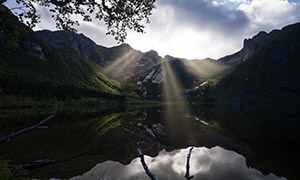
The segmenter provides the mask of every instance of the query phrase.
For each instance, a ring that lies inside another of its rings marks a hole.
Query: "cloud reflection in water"
[[[286,178],[281,178],[274,175],[275,174],[264,175],[259,171],[253,168],[248,168],[246,165],[246,161],[244,157],[232,151],[226,150],[220,147],[215,147],[210,149],[203,147],[195,148],[194,147],[190,161],[190,174],[194,176],[193,180],[216,180],[220,179],[225,180],[275,180],[279,179],[283,180]],[[145,173],[139,158],[135,158],[129,165],[123,165],[118,162],[108,161],[98,164],[92,169],[81,176],[77,176],[70,179],[74,180],[90,179],[92,180],[129,179],[144,179],[148,180],[149,178]],[[161,151],[158,156],[152,158],[148,156],[145,156],[145,160],[150,170],[159,180],[178,179],[184,180],[186,162],[186,158],[189,150],[189,148],[185,148],[187,149],[175,150],[171,152]]]

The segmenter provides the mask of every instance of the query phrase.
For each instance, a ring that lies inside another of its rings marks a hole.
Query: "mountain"
[[[300,99],[300,60],[300,23],[297,23],[272,32],[268,34],[263,33],[267,38],[261,41],[259,48],[248,58],[237,65],[225,76],[223,78],[214,89],[217,93],[217,100],[222,101],[233,102],[236,106],[236,108],[241,108],[242,104],[251,104],[256,106],[268,103],[278,104],[280,103],[288,105],[297,105]],[[254,39],[262,35],[262,33],[261,33],[253,38]]]
[[[58,48],[64,49],[68,50],[72,54],[80,56],[88,62],[93,62],[100,66],[99,71],[103,72],[107,76],[113,79],[133,85],[140,85],[143,83],[159,84],[163,82],[163,72],[161,66],[165,61],[169,61],[174,72],[183,83],[190,87],[193,81],[199,78],[209,78],[218,75],[218,73],[227,69],[227,66],[220,61],[216,61],[211,59],[199,60],[193,60],[191,61],[186,59],[167,56],[163,58],[159,56],[157,52],[152,50],[144,53],[134,49],[129,44],[124,44],[109,48],[98,45],[87,37],[82,34],[78,34],[61,31],[52,32],[47,30],[34,32],[47,42]]]
[[[167,61],[170,67],[167,71],[171,71],[175,78],[183,88],[189,88],[193,86],[194,82],[197,82],[199,78],[203,77],[207,78],[209,73],[207,72],[216,72],[215,66],[209,65],[210,63],[219,64],[214,60],[205,60],[203,61],[199,60],[189,61],[185,59],[168,56],[163,58],[159,56],[157,52],[152,50],[147,52],[143,52],[133,49],[129,44],[121,44],[121,45],[109,48],[98,45],[90,39],[82,34],[79,34],[62,31],[57,31],[53,32],[46,30],[34,32],[36,35],[55,47],[67,51],[73,55],[84,59],[99,71],[103,73],[110,78],[133,87],[138,88],[141,96],[145,92],[147,92],[147,98],[157,99],[162,92],[162,83],[172,84],[174,81],[165,81],[166,69],[163,69]],[[205,72],[204,74],[198,73],[200,72]],[[207,64],[207,67],[202,65]],[[202,66],[207,68],[201,68]]]
[[[98,45],[90,39],[82,34],[79,34],[61,31],[52,32],[47,30],[33,32],[25,26],[20,24],[27,31],[20,34],[20,46],[15,52],[10,48],[5,46],[3,40],[1,53],[3,53],[2,66],[5,71],[1,79],[3,96],[13,96],[18,95],[49,99],[53,98],[61,100],[65,100],[68,97],[75,99],[80,98],[84,90],[87,97],[103,97],[95,92],[112,93],[113,96],[124,98],[123,92],[120,85],[107,79],[105,76],[130,85],[134,88],[138,87],[146,89],[151,97],[151,91],[154,97],[161,93],[160,86],[164,79],[161,66],[165,61],[169,61],[176,77],[183,82],[185,87],[189,87],[198,77],[188,70],[186,60],[168,56],[162,59],[156,51],[143,52],[133,49],[130,45],[126,44],[109,48]],[[107,86],[99,87],[98,80],[105,81],[104,85],[108,84]],[[158,73],[151,72],[156,68]],[[89,89],[93,90],[93,93],[87,91]],[[64,95],[55,95],[59,93]],[[12,83],[20,83],[17,85]]]
[[[169,56],[160,57],[156,51],[143,52],[133,49],[129,44],[124,44],[110,48],[98,45],[90,39],[82,34],[59,31],[52,32],[47,30],[33,32],[25,26],[19,23],[18,29],[22,29],[18,49],[14,51],[5,44],[5,37],[1,35],[1,64],[0,68],[1,78],[1,94],[10,95],[18,94],[43,97],[54,97],[61,99],[69,94],[73,98],[80,98],[79,94],[85,93],[84,97],[103,97],[98,92],[104,93],[108,97],[125,97],[121,85],[137,89],[141,96],[145,91],[153,98],[160,96],[163,84],[173,88],[173,83],[178,82],[176,86],[181,86],[182,91],[188,89],[194,90],[193,96],[204,96],[209,99],[213,98],[218,101],[244,101],[240,99],[271,99],[275,97],[281,99],[287,96],[292,99],[299,92],[299,64],[297,60],[299,48],[296,44],[298,43],[297,24],[285,27],[281,30],[275,30],[269,33],[260,32],[252,38],[244,40],[243,48],[236,53],[216,60],[211,59],[191,60]],[[30,91],[36,87],[46,87],[52,90],[40,90]],[[63,91],[65,95],[53,95]],[[108,79],[119,81],[122,85],[116,82]],[[56,89],[68,89],[68,91]]]
[[[16,17],[12,15],[10,11],[3,6],[0,7],[5,9],[1,14],[1,19],[6,20],[1,22],[1,27],[12,32],[17,32],[18,39],[16,47],[9,46],[8,42],[12,39],[9,35],[13,33],[0,34],[0,86],[1,106],[8,106],[14,101],[17,103],[21,102],[22,97],[24,101],[39,101],[43,99],[49,101],[76,101],[82,99],[96,99],[105,101],[106,99],[124,101],[125,97],[119,84],[110,80],[104,75],[95,69],[92,65],[82,58],[73,53],[66,51],[61,48],[57,48],[46,42],[38,36],[29,28],[18,21]]]
[[[160,63],[161,59],[157,52],[151,51],[144,53],[140,51],[133,49],[129,44],[124,44],[117,46],[109,48],[102,46],[98,45],[90,39],[82,34],[70,33],[72,32],[58,31],[53,32],[46,30],[34,32],[47,42],[59,49],[64,49],[76,56],[80,56],[88,62],[93,62],[99,66],[99,70],[111,78],[123,82],[127,80],[132,74],[136,74],[148,69]]]
[[[103,46],[98,45],[90,39],[82,34],[79,34],[62,31],[57,31],[53,32],[46,30],[34,32],[35,34],[53,46],[62,50],[66,50],[73,55],[84,59],[99,71],[103,73],[108,77],[128,85],[139,89],[139,94],[147,93],[147,98],[157,99],[157,97],[161,97],[162,91],[162,84],[164,83],[171,87],[175,80],[178,82],[179,86],[182,86],[182,90],[192,88],[198,81],[203,82],[209,79],[218,77],[222,72],[226,70],[228,65],[212,59],[198,60],[189,60],[170,56],[160,57],[157,52],[152,50],[147,52],[143,52],[133,49],[129,44],[122,44],[118,46],[108,48]],[[171,71],[175,79],[166,81],[165,75],[169,73],[165,71]],[[165,68],[166,64],[170,65],[168,69]]]
[[[244,40],[243,47],[241,50],[231,55],[226,56],[219,59],[217,60],[232,67],[237,64],[241,62],[243,62],[247,59],[255,52],[260,48],[261,48],[264,43],[265,42],[271,40],[272,38],[276,38],[277,34],[278,34],[278,30],[274,30],[273,32],[267,33],[263,31],[260,32],[252,38],[246,39]]]

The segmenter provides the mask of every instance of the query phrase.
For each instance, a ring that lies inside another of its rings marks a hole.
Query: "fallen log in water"
[[[190,165],[189,164],[191,155],[193,148],[194,147],[191,147],[187,156],[186,171],[186,173],[184,177],[188,180],[192,179],[194,176],[192,175],[191,177],[189,173]]]
[[[56,115],[51,115],[40,122],[34,125],[20,130],[16,132],[11,133],[11,134],[0,139],[0,143],[4,142],[15,136],[30,130],[37,128],[45,128],[45,126],[40,126],[43,124]]]
[[[143,165],[144,170],[145,170],[147,175],[152,179],[150,180],[157,180],[154,174],[151,173],[146,163],[145,164],[144,156],[140,149],[136,150],[138,151],[138,156],[140,157],[142,165]]]
[[[28,169],[41,167],[42,166],[51,164],[56,162],[55,160],[49,159],[46,159],[42,160],[37,160],[32,162],[32,163],[21,165],[16,166],[14,167],[18,169],[21,168]]]
[[[150,171],[144,159],[144,156],[140,149],[139,148],[137,149],[138,153],[139,158],[140,156],[141,162],[146,173],[151,179],[152,180],[157,180],[154,174],[150,172]],[[189,164],[191,156],[192,151],[194,147],[191,147],[187,156],[186,170],[185,179],[190,180],[195,177],[192,175],[191,177],[189,171],[190,170],[190,166]]]

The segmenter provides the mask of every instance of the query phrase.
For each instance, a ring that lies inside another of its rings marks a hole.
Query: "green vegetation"
[[[9,180],[11,178],[12,174],[10,168],[8,168],[8,162],[10,161],[0,161],[0,169],[1,179],[4,180]]]
[[[300,37],[299,33],[300,27],[300,23],[284,27],[276,36],[276,37],[264,43],[261,48],[246,61],[235,68],[221,83],[219,88],[223,88],[226,83],[226,91],[228,92],[241,91],[261,99],[279,101],[286,99],[293,100],[297,100],[293,98],[300,98],[296,95],[300,90],[300,86],[299,82],[300,76],[299,70],[300,64],[300,60],[299,41]]]
[[[276,106],[280,104],[297,105],[300,99],[299,93],[300,91],[300,86],[299,82],[300,76],[299,70],[300,66],[300,58],[299,41],[300,37],[299,33],[300,29],[300,23],[288,26],[279,31],[275,35],[264,42],[259,49],[246,60],[240,63],[220,77],[212,82],[207,86],[194,91],[194,103],[211,103],[234,104],[238,109],[243,105],[249,105],[251,108],[266,107],[272,104]]]
[[[79,56],[75,56],[69,52],[56,48],[48,44],[38,37],[34,32],[24,25],[18,22],[16,18],[7,10],[0,14],[2,19],[5,16],[12,16],[12,20],[16,24],[13,28],[17,28],[20,35],[18,41],[18,48],[14,49],[6,45],[6,36],[1,36],[0,41],[0,107],[15,107],[42,106],[40,105],[52,106],[82,104],[103,104],[109,102],[122,103],[126,101],[126,96],[136,98],[138,97],[133,90],[128,88],[122,89],[120,83],[110,80],[98,71],[99,68],[94,64],[90,64]],[[9,23],[4,26],[11,26]]]
[[[10,166],[8,160],[2,161],[4,160],[0,160],[0,179],[3,180],[28,180],[30,179],[26,171],[22,169],[18,169]]]
[[[109,108],[105,107],[101,108],[91,108],[67,107],[70,109],[33,109],[27,113],[28,109],[21,109],[17,111],[13,110],[9,114],[6,110],[0,118],[0,137],[34,124],[50,114],[56,114],[56,116],[45,124],[50,128],[42,129],[36,129],[25,133],[13,139],[6,143],[0,144],[0,159],[12,159],[16,165],[27,164],[39,159],[53,159],[63,162],[63,166],[57,164],[43,167],[44,171],[29,171],[31,176],[37,178],[43,176],[40,178],[54,177],[57,172],[70,178],[76,173],[83,173],[89,170],[98,163],[110,159],[117,159],[116,152],[111,153],[111,151],[117,151],[114,146],[123,146],[131,142],[119,140],[130,135],[124,131],[124,127],[128,126],[133,122],[136,124],[139,120],[139,110],[132,110],[128,111],[122,108]],[[23,147],[21,152],[19,147]],[[39,174],[34,176],[35,172]]]

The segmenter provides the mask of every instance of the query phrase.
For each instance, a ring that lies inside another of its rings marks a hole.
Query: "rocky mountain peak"
[[[243,47],[242,51],[247,51],[247,54],[251,55],[264,41],[266,39],[269,37],[269,34],[263,31],[260,32],[252,38],[246,39],[244,40]]]
[[[89,62],[92,62],[101,63],[102,58],[99,58],[97,50],[97,44],[89,38],[83,35],[84,34],[79,34],[63,31],[54,31],[54,32],[47,30],[44,30],[40,31],[36,31],[35,34],[36,34],[48,43],[57,48],[66,50],[67,51],[75,56],[79,55],[84,59]]]
[[[250,57],[264,42],[272,37],[273,34],[265,32],[266,31],[262,31],[258,33],[258,34],[251,38],[247,39],[244,40],[243,47],[241,50],[234,54],[218,59],[222,62],[231,66],[233,66],[239,63],[244,61]]]
[[[169,55],[164,55],[166,56],[162,59],[167,60],[171,60],[175,58]]]
[[[116,47],[120,48],[126,51],[134,50],[133,49],[129,44],[125,43],[124,43],[118,46],[113,46]]]
[[[259,33],[252,38],[252,42],[253,41],[259,44],[262,44],[264,40],[268,38],[270,35],[270,34],[264,31],[260,31]]]
[[[146,60],[149,60],[153,63],[157,64],[160,63],[162,58],[160,57],[156,51],[152,50],[149,51],[145,53],[144,53],[143,57],[146,58],[148,59]]]

